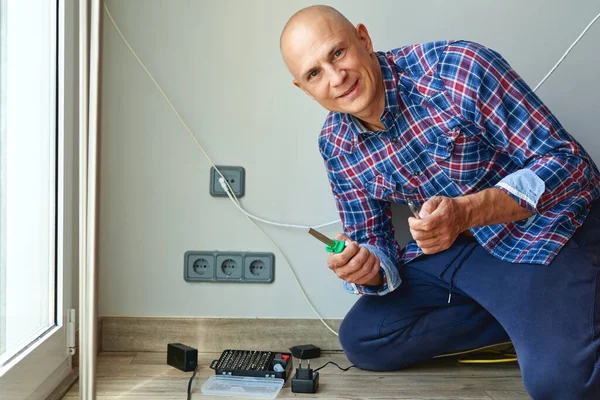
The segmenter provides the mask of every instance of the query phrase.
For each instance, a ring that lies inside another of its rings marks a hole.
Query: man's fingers
[[[347,244],[343,251],[338,254],[330,254],[328,261],[328,267],[340,278],[350,283],[361,284],[365,284],[374,278],[379,271],[379,259],[366,248],[359,246],[357,242],[351,241],[345,234],[337,234],[334,240],[344,240]]]
[[[364,273],[361,277],[354,278],[354,283],[364,285],[372,279],[378,274],[380,268],[379,260],[375,255],[371,253],[369,259],[365,265],[364,269]]]
[[[352,241],[349,237],[344,234],[340,233],[339,233],[335,235],[334,239],[340,241],[348,241],[348,242]]]
[[[357,253],[347,263],[335,266],[331,268],[336,274],[336,275],[342,279],[347,280],[352,276],[356,276],[356,274],[359,270],[363,268],[369,257],[370,253],[365,247],[361,247]]]
[[[438,253],[447,249],[448,249],[448,246],[436,246],[432,247],[422,248],[423,253],[427,255],[430,255]]]
[[[412,234],[413,239],[419,241],[419,240],[423,241],[429,239],[434,238],[439,235],[434,231],[418,230],[411,229],[410,227],[411,236]]]
[[[436,227],[440,226],[442,219],[435,215],[431,215],[420,219],[417,219],[413,217],[408,217],[408,221],[410,229],[416,231],[433,231]]]
[[[425,202],[422,206],[420,211],[420,215],[422,218],[428,215],[431,215],[437,208],[443,199],[445,197],[438,196],[434,196]]]
[[[352,258],[360,251],[360,248],[356,242],[352,242],[344,248],[342,252],[338,254],[333,253],[330,256],[328,264],[329,268],[332,269],[338,268],[345,265],[349,263]]]
[[[376,257],[371,253],[368,254],[366,260],[360,264],[358,268],[353,270],[349,268],[347,276],[343,279],[351,283],[355,283],[359,284],[363,280],[366,282],[370,279],[364,279],[366,277],[371,274],[371,270],[373,266],[376,261]]]
[[[433,238],[421,241],[419,240],[416,241],[417,245],[422,249],[426,249],[430,248],[441,247],[445,246],[447,243],[443,240],[445,239],[438,237],[434,237],[436,238]]]

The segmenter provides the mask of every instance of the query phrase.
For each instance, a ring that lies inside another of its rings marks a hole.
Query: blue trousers
[[[537,400],[554,399],[600,399],[600,201],[596,201],[584,223],[549,266],[504,262],[492,256],[472,238],[460,236],[452,247],[443,252],[418,258],[400,268],[403,281],[399,288],[384,296],[362,296],[348,313],[340,328],[339,337],[343,350],[350,361],[360,368],[378,371],[396,370],[440,355],[512,340],[516,351],[525,386],[530,396]]]

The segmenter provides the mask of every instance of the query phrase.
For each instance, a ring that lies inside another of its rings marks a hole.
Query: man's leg
[[[600,267],[597,262],[600,251],[600,202],[595,203],[589,216],[573,238],[549,266],[526,264],[514,264],[502,261],[490,255],[474,241],[470,244],[469,256],[444,274],[443,280],[449,282],[454,274],[454,285],[479,303],[496,318],[508,333],[515,347],[525,386],[532,397],[537,400],[554,399],[600,399]],[[423,263],[420,267],[427,269],[427,265]]]
[[[401,269],[402,283],[398,289],[384,296],[362,296],[345,317],[339,332],[341,345],[350,361],[360,368],[374,370],[396,370],[438,355],[509,341],[507,334],[497,321],[477,303],[457,290],[453,291],[452,303],[448,304],[449,285],[441,280],[416,268],[412,268],[410,263]],[[436,265],[431,265],[431,269],[442,271],[445,267],[451,267],[457,259],[464,257],[464,251],[469,242],[458,243],[446,252],[444,256],[431,261]]]

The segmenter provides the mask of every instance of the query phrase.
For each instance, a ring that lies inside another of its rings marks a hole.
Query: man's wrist
[[[461,215],[459,222],[463,231],[467,230],[473,227],[477,226],[476,218],[479,207],[480,202],[478,201],[477,194],[470,195],[457,197],[456,196],[455,200],[458,206],[457,208]]]
[[[480,226],[502,223],[506,223],[523,219],[533,214],[520,206],[515,200],[498,188],[489,188],[482,191],[464,196],[456,197],[457,204],[461,214],[461,223],[465,229],[468,229]]]

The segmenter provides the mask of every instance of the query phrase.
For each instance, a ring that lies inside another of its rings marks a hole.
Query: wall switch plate
[[[215,265],[216,254],[213,252],[189,251],[184,254],[184,280],[189,282],[200,281],[216,281],[216,263]]]
[[[245,168],[238,166],[217,166],[229,184],[235,196],[239,198],[244,196],[245,192]],[[211,196],[216,197],[227,197],[227,193],[223,189],[218,181],[221,177],[216,171],[214,167],[211,167],[210,174],[210,186],[209,191]]]

